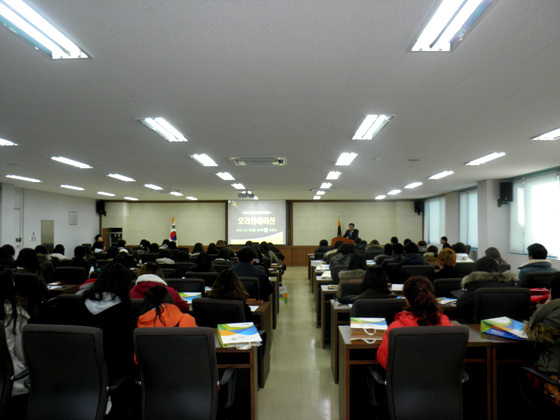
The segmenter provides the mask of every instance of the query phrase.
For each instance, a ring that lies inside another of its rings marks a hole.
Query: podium
[[[355,242],[354,240],[339,236],[340,237],[335,237],[331,239],[331,248],[336,242],[341,241],[342,243],[346,243],[355,244]]]

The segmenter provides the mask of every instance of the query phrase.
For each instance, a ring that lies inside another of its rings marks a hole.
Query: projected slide
[[[249,240],[256,242],[264,241],[282,245],[286,244],[286,206],[284,200],[242,200],[236,201],[230,200],[228,203],[228,240],[230,244],[244,244]]]

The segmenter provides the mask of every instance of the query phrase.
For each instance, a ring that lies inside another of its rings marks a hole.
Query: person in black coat
[[[273,288],[267,274],[262,270],[254,266],[253,267],[254,253],[252,247],[247,246],[242,248],[237,252],[237,256],[240,262],[229,269],[238,275],[238,277],[255,277],[259,279],[260,290],[261,298],[265,301],[269,301],[269,295],[273,292]]]
[[[349,225],[349,229],[347,230],[343,236],[344,237],[349,239],[356,240],[359,238],[359,230],[354,228],[354,223],[350,223]]]

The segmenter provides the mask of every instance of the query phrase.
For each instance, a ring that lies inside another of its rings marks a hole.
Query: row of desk
[[[366,366],[377,365],[376,354],[380,342],[369,344],[362,341],[351,341],[350,322],[350,305],[340,305],[335,300],[337,288],[328,285],[332,283],[329,279],[322,280],[315,272],[321,262],[312,260],[312,253],[309,257],[308,272],[311,290],[314,295],[315,308],[317,313],[316,326],[321,328],[321,341],[323,350],[330,341],[331,361],[331,369],[335,383],[339,383],[339,403],[340,419],[363,418],[365,413],[374,411],[364,391],[367,386],[365,382]],[[529,359],[525,342],[488,335],[480,332],[480,325],[476,325],[465,325],[469,330],[469,343],[464,365],[478,368],[480,383],[473,386],[484,399],[481,405],[484,417],[488,419],[497,419],[499,402],[498,381],[498,365],[526,365]],[[453,311],[454,307],[443,307],[447,311]],[[480,384],[480,389],[475,388]]]

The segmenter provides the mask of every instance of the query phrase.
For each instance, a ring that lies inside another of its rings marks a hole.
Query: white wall
[[[192,245],[197,242],[207,244],[226,237],[226,203],[219,202],[215,203],[182,202],[176,203],[162,203],[106,202],[106,208],[107,216],[103,217],[103,228],[123,228],[123,238],[131,245],[139,244],[142,239],[146,239],[152,242],[160,243],[169,237],[172,217],[175,217],[178,245]]]
[[[338,216],[340,214],[342,233],[346,231],[349,223],[354,223],[356,228],[359,229],[361,238],[368,241],[376,239],[383,243],[387,243],[392,236],[397,235],[401,241],[407,237],[415,241],[422,239],[422,216],[414,213],[414,202],[401,202],[325,202],[321,203],[311,202],[293,202],[293,245],[317,245],[321,239],[329,240],[336,236]]]

